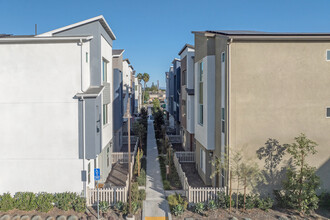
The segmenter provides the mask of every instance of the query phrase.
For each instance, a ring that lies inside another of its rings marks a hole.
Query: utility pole
[[[127,90],[128,97],[127,104],[127,109],[124,118],[127,118],[128,138],[128,163],[129,183],[128,189],[129,191],[129,215],[131,215],[131,150],[130,127],[130,121],[131,117],[130,110],[130,106],[131,98],[129,90],[130,88],[128,85]],[[131,76],[131,85],[133,85],[133,81]],[[133,87],[131,91],[133,92]]]

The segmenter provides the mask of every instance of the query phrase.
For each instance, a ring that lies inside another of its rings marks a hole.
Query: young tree
[[[247,187],[252,186],[254,185],[255,181],[256,178],[259,173],[259,171],[258,167],[256,163],[249,161],[251,162],[246,162],[241,164],[240,172],[241,176],[242,181],[243,179],[244,193],[244,208],[245,210],[246,200],[246,191]]]
[[[154,113],[158,111],[160,108],[160,103],[159,99],[155,98],[153,101],[153,111]]]
[[[292,157],[295,165],[297,169],[289,168],[287,172],[287,179],[283,182],[284,188],[284,199],[290,207],[297,209],[303,213],[308,212],[311,210],[314,210],[318,208],[318,198],[316,195],[316,190],[320,185],[320,178],[316,174],[316,167],[311,167],[307,164],[306,159],[309,155],[313,155],[317,153],[316,149],[317,143],[307,138],[304,133],[299,135],[301,136],[296,137],[294,143],[286,145],[287,151]]]
[[[228,171],[228,159],[227,155],[222,156],[224,157],[215,157],[211,162],[212,165],[214,169],[210,177],[213,178],[215,178],[215,185],[214,190],[215,200],[217,203],[217,197],[216,188],[219,187],[219,178],[221,174],[222,176],[222,171]]]

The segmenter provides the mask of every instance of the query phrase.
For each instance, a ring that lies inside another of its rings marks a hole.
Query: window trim
[[[103,104],[102,111],[103,115],[102,113],[102,122],[103,126],[107,126],[105,125],[109,124],[109,104]],[[106,114],[106,118],[104,117]],[[105,111],[106,109],[106,113]]]
[[[102,58],[102,79],[103,83],[107,83],[108,81],[108,65],[109,61],[104,58]],[[106,73],[105,75],[105,70],[104,70],[105,68],[104,67],[106,66]],[[106,65],[104,65],[105,63]]]
[[[204,97],[201,98],[201,93],[200,88],[201,90],[201,83],[202,85],[202,89],[204,90],[204,81],[203,82],[204,76],[204,68],[203,59],[202,61],[198,63],[199,68],[197,69],[199,70],[198,75],[198,85],[199,85],[198,89],[199,94],[198,95],[198,124],[202,126],[203,126],[204,122]],[[204,91],[203,91],[202,92],[203,97],[204,95]],[[201,101],[199,101],[202,100],[202,104],[200,103]],[[202,108],[202,112],[201,110]]]

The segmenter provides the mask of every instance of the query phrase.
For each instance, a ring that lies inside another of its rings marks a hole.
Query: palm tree
[[[143,78],[143,74],[142,73],[138,73],[137,76],[137,77],[139,81],[140,83]]]
[[[143,75],[141,74],[142,75],[142,79],[144,82],[144,87],[143,100],[143,104],[144,102],[144,95],[146,87],[146,83],[149,81],[150,77],[148,73],[144,73]]]

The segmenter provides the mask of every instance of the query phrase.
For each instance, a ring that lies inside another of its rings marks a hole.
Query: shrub
[[[142,201],[146,199],[146,193],[144,189],[140,189],[142,190],[139,190],[139,200]]]
[[[174,206],[171,211],[172,211],[172,212],[175,216],[179,216],[183,214],[184,210],[185,209],[181,206],[183,205],[177,204],[179,205]]]
[[[140,174],[141,175],[137,177],[137,181],[139,186],[145,186],[146,184],[146,173],[144,169],[141,169]]]
[[[54,198],[53,194],[42,192],[43,193],[38,193],[36,197],[36,202],[38,211],[45,212],[49,212],[53,207]]]
[[[132,205],[132,213],[134,214],[139,210],[140,206],[139,202],[135,201],[133,201],[131,205]]]
[[[258,195],[252,196],[254,195],[248,195],[250,194],[246,195],[246,201],[245,208],[247,209],[251,209],[255,208],[255,199],[257,196]]]
[[[214,200],[210,200],[207,205],[208,210],[214,210],[218,207],[217,206]]]
[[[178,213],[181,208],[182,208],[182,212],[187,209],[188,203],[185,199],[180,196],[182,195],[175,193],[177,194],[171,195],[167,197],[168,203],[170,207],[171,212],[174,214],[175,209]],[[177,207],[179,204],[181,207]]]
[[[34,193],[30,192],[17,192],[14,197],[15,201],[15,205],[17,209],[25,211],[29,211],[36,210],[37,208],[36,197]]]
[[[274,200],[269,197],[263,198],[255,197],[255,204],[256,208],[262,209],[263,210],[268,211],[268,209],[272,208]]]
[[[124,204],[122,201],[120,201],[115,204],[115,209],[120,212],[123,210]]]
[[[4,193],[4,194],[0,196],[0,211],[6,212],[15,208],[15,202],[14,198],[11,197],[10,193]]]
[[[168,180],[164,180],[163,183],[165,191],[166,190],[170,190],[171,188],[170,182]]]
[[[204,203],[200,202],[196,204],[194,209],[194,213],[195,212],[198,214],[202,215],[204,213],[205,207]]]
[[[86,209],[86,199],[82,197],[78,196],[80,195],[74,194],[77,196],[74,198],[73,205],[73,209],[77,212],[81,213],[85,211]]]
[[[101,201],[99,204],[100,211],[103,213],[107,213],[109,209],[109,203],[106,201]]]
[[[67,211],[71,209],[73,209],[73,205],[75,197],[75,193],[67,192],[63,192],[65,193],[56,193],[54,196],[54,202],[56,207],[62,210]]]

